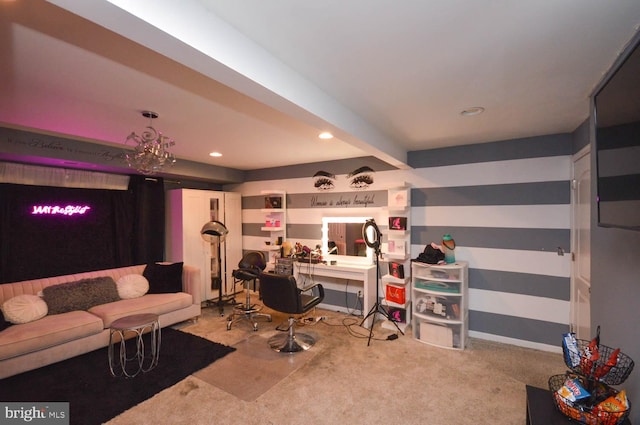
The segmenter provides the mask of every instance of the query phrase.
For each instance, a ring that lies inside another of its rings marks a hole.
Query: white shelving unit
[[[413,334],[415,339],[421,342],[442,347],[461,350],[465,348],[468,335],[468,263],[460,261],[451,264],[433,265],[414,261],[411,265],[411,288],[413,304]]]
[[[387,208],[389,227],[387,234],[386,249],[383,254],[383,260],[380,265],[382,275],[381,279],[384,302],[392,318],[403,332],[411,323],[410,259],[411,228],[410,217],[410,189],[407,184],[403,183],[388,189],[388,204]],[[381,326],[395,331],[395,325],[386,320]]]
[[[272,270],[275,266],[276,259],[279,255],[281,246],[277,244],[278,240],[286,241],[286,192],[278,190],[265,190],[260,193],[265,196],[265,207],[260,210],[264,214],[265,224],[260,229],[267,234],[262,250],[267,254],[268,264],[267,269]],[[269,240],[269,244],[265,243]]]

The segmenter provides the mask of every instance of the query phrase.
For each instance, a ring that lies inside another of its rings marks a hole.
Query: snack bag
[[[625,410],[629,410],[629,404],[628,399],[626,395],[626,391],[625,390],[621,390],[615,397],[616,400],[623,406]]]
[[[598,348],[599,342],[599,337],[594,337],[591,341],[588,346],[584,348],[580,363],[582,373],[587,376],[591,376],[593,372],[593,367],[596,362],[599,358],[599,352]]]
[[[595,368],[594,374],[594,378],[600,379],[610,372],[609,371],[617,365],[619,353],[620,353],[620,349],[618,348],[613,351],[606,363],[599,365]]]
[[[600,403],[594,408],[593,412],[599,419],[601,425],[616,425],[622,416],[629,408],[628,400],[626,396],[626,391],[622,390],[617,394],[606,399]]]
[[[567,333],[563,335],[563,343],[565,358],[565,363],[570,367],[576,367],[580,362],[580,355],[574,333]]]
[[[558,389],[558,394],[568,401],[573,402],[586,398],[590,397],[590,393],[585,389],[582,386],[580,382],[577,378],[570,378],[565,381],[563,386]]]

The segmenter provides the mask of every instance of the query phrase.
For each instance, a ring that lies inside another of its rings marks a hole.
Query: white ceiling
[[[373,155],[398,167],[406,166],[406,151],[485,142],[572,131],[588,117],[590,94],[640,25],[640,0],[447,0],[321,0],[111,0],[0,0],[0,124],[119,146],[131,131],[139,132],[150,122],[141,116],[142,109],[160,113],[153,125],[178,141],[174,151],[179,158],[244,170]],[[481,116],[461,117],[462,109],[478,106],[487,109]],[[330,141],[317,140],[320,130],[331,130],[337,137]],[[209,158],[208,153],[215,150],[224,153],[220,159]]]

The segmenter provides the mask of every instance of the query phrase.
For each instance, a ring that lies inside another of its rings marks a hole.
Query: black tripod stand
[[[380,248],[381,234],[373,218],[365,222],[362,231],[364,240],[367,246],[373,249],[376,257],[376,293],[375,302],[371,309],[361,322],[361,327],[371,315],[372,317],[367,345],[369,346],[373,333],[373,328],[375,321],[375,315],[379,313],[380,314],[393,323],[397,330],[404,336],[403,332],[398,326],[395,320],[393,320],[387,310],[380,302],[379,289],[380,269],[380,265],[379,265],[381,253]],[[373,228],[373,240],[370,240],[369,227]]]

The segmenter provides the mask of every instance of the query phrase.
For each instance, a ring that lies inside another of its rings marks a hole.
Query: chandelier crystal
[[[144,175],[151,175],[161,171],[166,166],[171,166],[175,164],[176,160],[174,155],[167,149],[175,145],[175,141],[169,137],[165,136],[151,125],[151,121],[159,116],[157,113],[149,111],[143,111],[142,115],[150,120],[150,124],[139,136],[133,131],[127,138],[125,144],[127,145],[132,141],[135,143],[133,152],[129,151],[125,152],[125,159],[129,167],[135,169],[140,173]]]

